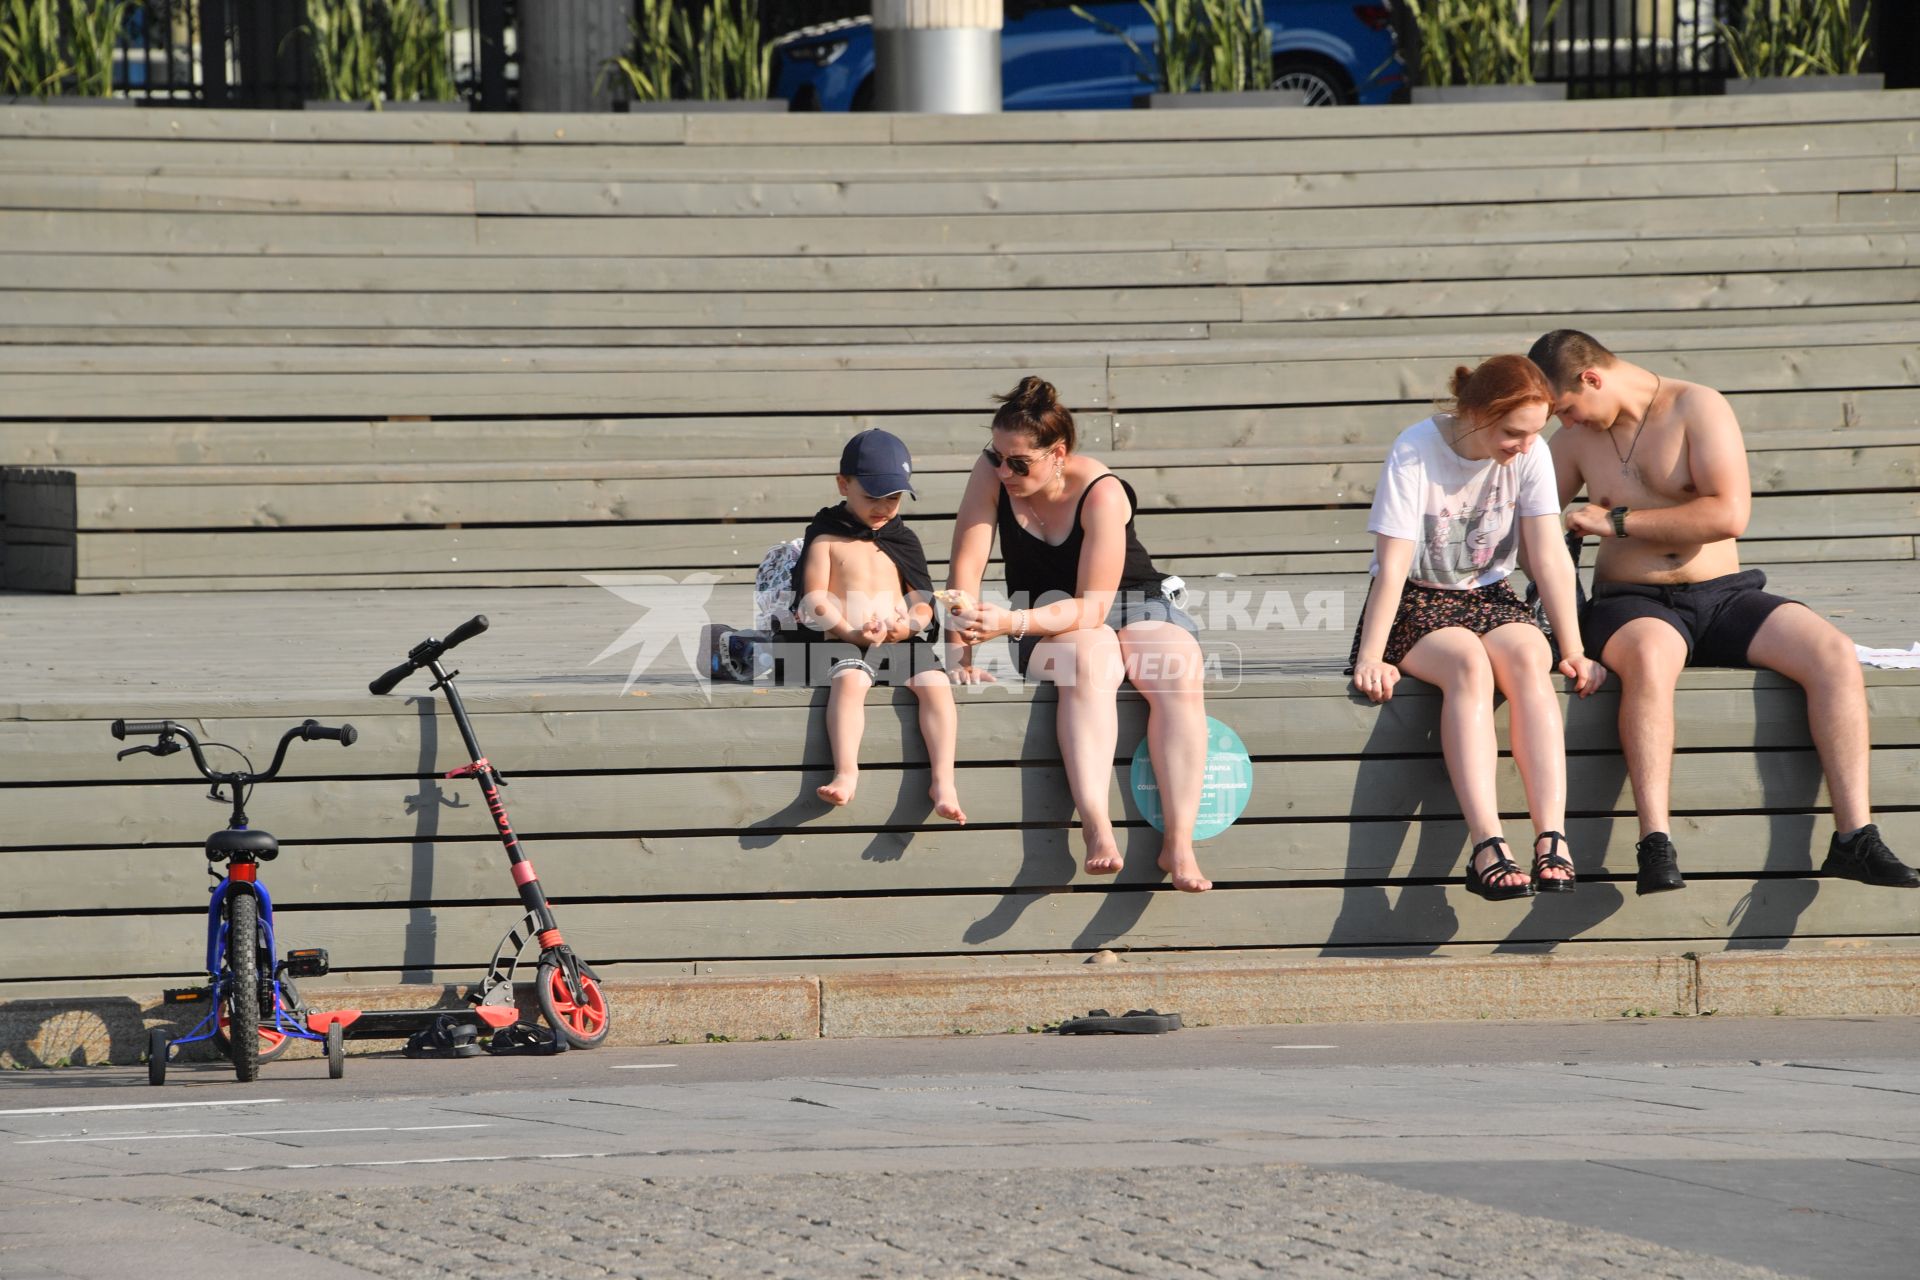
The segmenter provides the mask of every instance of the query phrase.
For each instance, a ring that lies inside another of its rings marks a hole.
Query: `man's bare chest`
[[[1600,506],[1663,507],[1681,504],[1698,495],[1683,432],[1649,431],[1639,438],[1630,438],[1624,447],[1608,433],[1596,432],[1581,442],[1581,469],[1590,501]]]

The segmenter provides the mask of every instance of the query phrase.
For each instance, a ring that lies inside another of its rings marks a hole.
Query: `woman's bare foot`
[[[1091,875],[1115,875],[1123,868],[1124,858],[1115,841],[1111,829],[1109,828],[1100,833],[1084,832],[1087,848],[1085,871]]]
[[[827,783],[817,788],[816,793],[820,799],[834,806],[845,806],[854,796],[857,785],[858,775],[856,771],[837,774]]]
[[[1169,875],[1174,887],[1181,892],[1198,893],[1209,891],[1213,883],[1202,874],[1192,850],[1178,851],[1163,849],[1158,859],[1158,867]]]
[[[929,793],[937,815],[964,826],[967,819],[958,802],[957,786],[951,783],[944,784],[936,783],[930,787]]]

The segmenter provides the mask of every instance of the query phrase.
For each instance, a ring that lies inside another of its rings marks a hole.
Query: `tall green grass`
[[[449,45],[453,27],[450,0],[309,0],[306,33],[313,62],[318,96],[334,101],[452,101],[456,96]]]
[[[1747,12],[1737,24],[1719,24],[1719,34],[1736,74],[1741,78],[1858,74],[1865,61],[1871,45],[1871,4],[1863,4],[1857,22],[1852,19],[1850,0],[1748,0]]]
[[[1420,33],[1420,83],[1431,86],[1528,84],[1533,82],[1532,25],[1530,0],[1402,0],[1413,17]],[[1542,20],[1549,24],[1559,11],[1561,0],[1555,0]]]
[[[132,0],[0,0],[0,92],[12,96],[47,96],[63,92],[92,97],[111,97],[114,48]]]
[[[1257,90],[1271,87],[1273,80],[1272,35],[1266,24],[1264,0],[1139,0],[1155,28],[1155,55],[1147,55],[1126,29],[1100,19],[1079,5],[1070,6],[1077,16],[1124,42],[1140,65],[1141,78],[1168,93]]]
[[[669,0],[641,0],[639,17],[631,22],[632,44],[629,54],[606,62],[596,85],[601,92],[611,82],[622,82],[632,100],[643,102],[678,100],[724,101],[766,99],[771,86],[771,42],[763,39],[756,0],[707,0],[696,22]]]

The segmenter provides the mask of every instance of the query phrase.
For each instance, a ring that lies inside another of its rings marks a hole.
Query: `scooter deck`
[[[520,1021],[520,1013],[512,1004],[407,1010],[333,1010],[311,1013],[306,1020],[310,1029],[324,1036],[329,1023],[340,1023],[345,1040],[386,1039],[406,1039],[433,1026],[441,1019],[450,1019],[455,1026],[471,1026],[480,1034],[489,1034]]]

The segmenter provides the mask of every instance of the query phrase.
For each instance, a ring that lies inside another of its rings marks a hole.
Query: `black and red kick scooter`
[[[478,989],[469,995],[470,1010],[382,1011],[339,1011],[324,1016],[341,1022],[347,1039],[391,1037],[433,1031],[467,1036],[492,1033],[496,1050],[504,1037],[511,1040],[517,1016],[511,978],[524,952],[537,941],[536,999],[543,1016],[564,1047],[589,1048],[602,1044],[610,1030],[609,1010],[595,973],[567,946],[538,878],[510,824],[499,791],[507,782],[483,754],[454,681],[459,672],[446,670],[439,661],[446,652],[489,629],[488,618],[479,614],[456,628],[443,640],[429,638],[411,650],[405,661],[369,683],[372,694],[385,695],[416,670],[426,669],[433,678],[432,691],[443,691],[471,762],[445,775],[449,778],[470,777],[478,781],[508,858],[511,873],[526,911],[521,921],[501,941]]]

